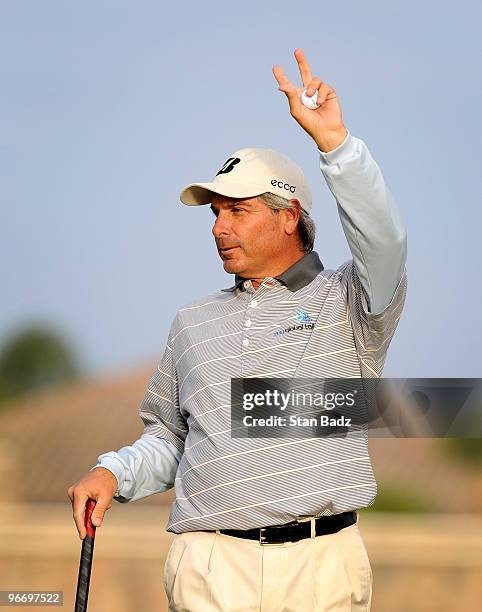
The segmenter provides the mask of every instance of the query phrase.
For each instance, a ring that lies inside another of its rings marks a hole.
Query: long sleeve
[[[327,153],[319,150],[320,168],[331,191],[337,202],[340,219],[352,255],[355,269],[367,298],[370,313],[375,314],[383,312],[390,303],[401,281],[405,268],[407,249],[406,231],[401,219],[400,214],[392,195],[386,185],[380,169],[362,140],[354,137],[348,132],[347,137],[337,148]]]
[[[117,451],[110,451],[99,456],[97,465],[93,468],[104,467],[113,473],[117,480],[118,486],[114,499],[122,503],[134,501],[150,495],[168,490],[173,485],[181,453],[169,442],[153,435],[145,433],[131,445],[123,447]]]
[[[103,467],[110,470],[116,477],[118,486],[114,499],[122,503],[133,501],[160,492],[165,491],[173,486],[179,462],[184,450],[184,442],[188,428],[180,412],[178,394],[178,379],[173,357],[171,344],[172,327],[165,351],[150,380],[144,397],[139,409],[139,415],[144,424],[144,431],[141,437],[130,446],[123,447],[117,451],[110,451],[99,456],[97,467]]]

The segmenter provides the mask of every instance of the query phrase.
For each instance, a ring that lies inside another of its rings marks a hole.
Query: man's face
[[[255,278],[267,276],[265,272],[267,268],[276,265],[276,261],[283,254],[288,236],[285,230],[290,219],[285,211],[274,211],[256,197],[241,200],[213,194],[211,208],[216,217],[212,232],[214,236],[219,254],[223,262],[224,270],[229,273]]]

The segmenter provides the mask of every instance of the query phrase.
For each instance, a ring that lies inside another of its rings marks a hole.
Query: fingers
[[[305,55],[301,48],[297,48],[294,52],[294,55],[298,63],[299,68],[302,81],[304,87],[307,87],[312,79],[311,70]]]
[[[322,82],[318,92],[317,103],[319,105],[321,105],[327,100],[337,97],[335,91],[331,86],[326,83]]]
[[[319,77],[315,77],[311,79],[306,88],[306,95],[310,97],[319,89],[322,83],[321,79]]]
[[[97,527],[101,526],[105,513],[111,506],[111,500],[100,496],[97,500],[94,510],[92,514],[92,524]]]
[[[298,63],[304,87],[306,90],[306,96],[311,97],[318,91],[317,104],[321,105],[328,99],[336,97],[336,94],[331,86],[321,80],[321,78],[312,76],[310,67],[301,48],[295,49],[295,56]],[[278,89],[287,95],[290,105],[291,112],[297,112],[301,103],[299,99],[299,91],[290,81],[280,66],[277,65],[272,67],[273,73],[278,83]]]
[[[306,89],[306,94],[309,98],[314,95],[316,91],[317,95],[316,103],[320,106],[327,100],[334,98],[336,95],[335,90],[331,86],[324,82],[318,77],[314,77]]]
[[[289,102],[291,114],[293,114],[299,107],[301,103],[298,92],[296,88],[289,80],[284,73],[280,66],[273,66],[273,73],[279,85],[278,89],[286,94]]]
[[[285,75],[281,66],[275,65],[272,70],[275,77],[277,81],[279,86],[279,90],[287,94],[292,91],[297,91],[293,84],[289,81],[288,77]]]
[[[89,497],[85,491],[79,491],[74,488],[72,494],[71,498],[73,506],[73,516],[77,530],[79,534],[80,539],[84,539],[86,534],[85,523],[85,511],[86,503]]]

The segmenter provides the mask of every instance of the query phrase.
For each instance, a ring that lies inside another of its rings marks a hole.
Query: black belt
[[[311,520],[304,519],[284,524],[246,530],[226,529],[218,530],[223,534],[260,541],[261,544],[292,542],[311,537]],[[357,522],[357,515],[356,511],[349,511],[338,514],[319,517],[315,519],[315,532],[316,536],[335,533],[344,528]]]

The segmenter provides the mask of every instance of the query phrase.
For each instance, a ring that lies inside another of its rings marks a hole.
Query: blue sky
[[[2,297],[0,301],[0,342],[31,320],[47,322],[71,339],[88,373],[102,376],[153,363],[163,350],[171,320],[180,306],[230,284],[213,245],[209,207],[185,207],[179,203],[179,192],[188,182],[210,180],[230,152],[246,146],[273,147],[302,165],[313,191],[313,214],[318,227],[316,248],[326,268],[335,268],[350,257],[333,198],[318,167],[316,146],[290,116],[285,95],[278,91],[270,67],[280,63],[292,79],[298,78],[293,49],[302,46],[316,74],[336,88],[348,130],[367,143],[396,199],[408,231],[408,292],[405,308],[387,358],[385,376],[470,377],[481,376],[480,198],[481,84],[480,3],[463,1],[456,3],[408,2],[367,2],[221,2],[183,3],[104,1],[76,3],[23,1],[0,4],[0,68],[2,80],[0,158]]]

